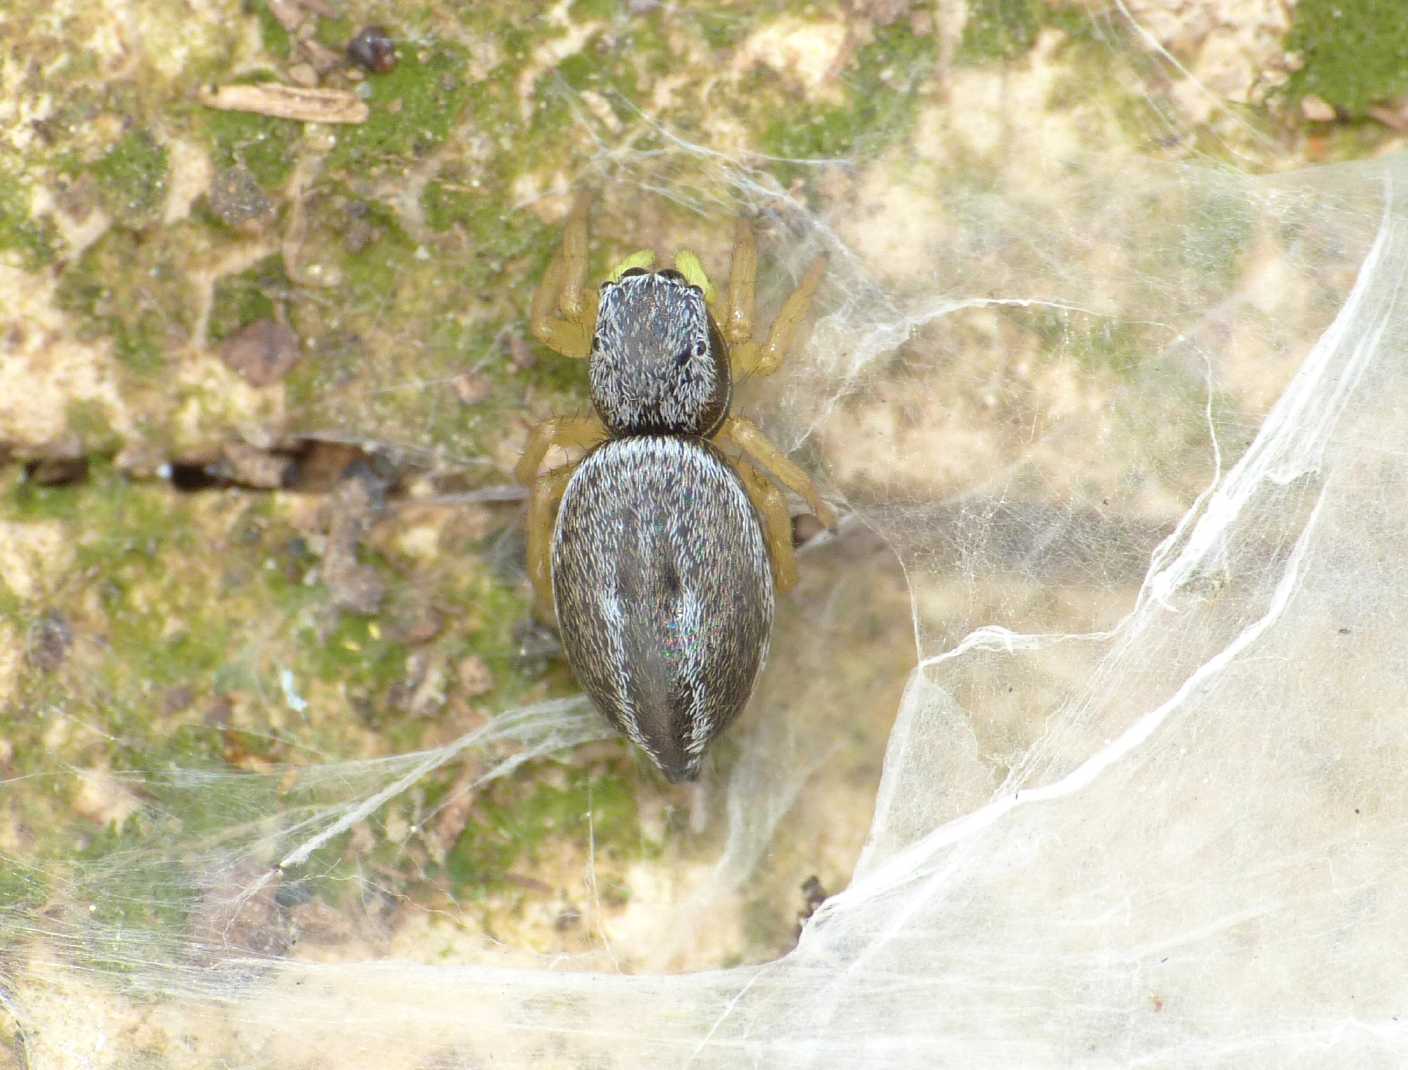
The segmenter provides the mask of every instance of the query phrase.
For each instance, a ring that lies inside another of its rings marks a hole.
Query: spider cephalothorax
[[[779,482],[801,495],[828,527],[835,519],[806,475],[746,420],[729,414],[733,380],[742,373],[769,374],[777,368],[822,276],[819,260],[782,308],[764,345],[751,339],[756,250],[750,228],[738,225],[727,299],[717,303],[697,257],[681,252],[676,270],[646,271],[649,254],[632,256],[596,294],[585,290],[587,198],[576,201],[562,244],[533,298],[532,327],[538,339],[567,357],[589,359],[595,417],[552,419],[535,430],[517,469],[521,481],[532,484],[528,531],[528,565],[541,609],[556,616],[573,672],[610,723],[642,747],[670,781],[696,779],[708,744],[742,711],[767,654],[774,602],[773,586],[784,592],[796,582],[789,511],[781,492],[744,455],[767,467]],[[542,459],[554,444],[587,448],[587,457],[538,476]]]
[[[731,386],[726,347],[710,316],[702,289],[674,270],[652,273],[636,268],[602,285],[590,361],[590,378],[594,408],[612,434],[669,433],[708,435],[715,430],[727,411]]]

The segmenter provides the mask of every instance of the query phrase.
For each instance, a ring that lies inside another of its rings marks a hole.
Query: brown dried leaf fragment
[[[207,106],[221,110],[241,111],[305,122],[356,124],[365,122],[369,116],[368,105],[354,94],[346,91],[263,83],[206,87],[201,91],[200,101]]]
[[[222,343],[220,354],[225,364],[254,386],[263,387],[278,381],[296,364],[301,355],[299,339],[289,328],[269,320],[260,320],[250,324]]]

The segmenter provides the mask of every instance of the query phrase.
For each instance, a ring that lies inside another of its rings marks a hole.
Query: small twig
[[[275,117],[307,122],[355,124],[365,122],[369,116],[369,107],[353,93],[338,90],[307,88],[264,83],[206,87],[199,95],[202,103],[215,109],[249,112]]]

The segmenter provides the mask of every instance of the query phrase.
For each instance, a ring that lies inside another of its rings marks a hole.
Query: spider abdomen
[[[701,437],[634,435],[607,441],[588,455],[570,480],[561,502],[552,541],[553,594],[563,643],[574,673],[612,725],[645,748],[671,781],[695,779],[706,747],[745,706],[766,655],[773,614],[773,583],[763,529],[743,486],[714,447]]]

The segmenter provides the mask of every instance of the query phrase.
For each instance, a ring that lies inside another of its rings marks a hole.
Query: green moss
[[[824,159],[849,157],[859,151],[873,152],[904,137],[910,131],[918,102],[912,88],[926,79],[936,59],[936,41],[933,35],[915,35],[906,23],[899,22],[877,30],[875,40],[860,49],[844,79],[846,101],[836,105],[795,105],[769,121],[761,140],[766,153],[789,159]],[[797,169],[784,167],[780,170],[789,175]]]
[[[181,228],[164,228],[157,240],[147,240],[134,231],[114,227],[65,269],[55,296],[60,307],[81,318],[83,338],[111,337],[116,357],[134,373],[151,379],[165,367],[167,347],[186,338],[196,303],[194,292],[183,264],[185,250]]]
[[[614,15],[619,13],[621,6],[619,0],[574,0],[569,10],[569,17],[573,20],[578,22],[610,19]]]
[[[653,15],[635,20],[620,28],[594,34],[585,41],[580,50],[567,56],[540,77],[535,84],[532,129],[540,138],[539,147],[551,144],[549,140],[581,122],[579,93],[593,91],[621,122],[634,122],[639,118],[629,102],[640,98],[642,74],[665,74],[672,58],[678,60],[659,31],[659,19]]]
[[[321,309],[294,306],[289,315],[302,336],[320,339],[318,358],[295,369],[284,384],[300,421],[354,425],[367,431],[414,426],[422,440],[462,457],[482,451],[509,412],[519,414],[525,386],[542,386],[538,400],[558,393],[585,394],[582,365],[546,356],[527,374],[499,358],[503,327],[524,318],[533,285],[560,236],[532,213],[513,209],[509,193],[525,174],[547,175],[569,168],[583,117],[577,92],[588,90],[629,122],[639,122],[624,97],[637,96],[639,71],[678,68],[665,19],[654,13],[613,22],[610,34],[598,33],[536,81],[527,115],[522,97],[523,65],[563,28],[525,23],[511,5],[493,3],[457,10],[456,17],[471,33],[493,39],[497,65],[485,71],[479,54],[472,84],[465,55],[445,44],[400,45],[401,64],[392,74],[367,78],[373,118],[361,128],[339,132],[339,146],[329,158],[325,191],[342,190],[346,204],[329,195],[310,210],[312,236],[303,254],[307,263],[337,264],[341,283]],[[441,153],[420,197],[426,232],[409,239],[392,205],[371,204],[361,221],[346,217],[366,196],[366,175],[383,169],[400,173],[432,148]],[[463,407],[452,397],[450,380],[470,365],[505,387],[485,403]],[[397,377],[382,347],[389,337],[415,360]],[[447,139],[458,129],[474,132],[475,152]],[[371,225],[375,241],[349,243],[346,237]],[[413,379],[428,385],[421,390],[408,389]],[[433,27],[421,37],[436,41]]]
[[[968,0],[968,13],[958,51],[958,58],[964,62],[975,63],[1017,59],[1033,46],[1041,25],[1042,7],[1038,0]]]
[[[243,0],[242,9],[248,15],[252,15],[257,19],[262,43],[266,51],[281,60],[288,60],[292,53],[292,42],[288,32],[273,14],[266,0]]]
[[[472,652],[492,662],[499,687],[493,700],[512,703],[529,690],[515,658],[514,625],[525,616],[525,592],[462,560],[446,561],[444,577],[417,575],[415,589],[433,588],[447,629],[431,643],[410,648],[384,623],[408,597],[405,583],[371,553],[361,557],[382,568],[388,583],[387,610],[378,616],[329,615],[326,589],[302,581],[315,562],[277,506],[278,496],[262,497],[237,513],[211,508],[209,497],[174,494],[166,484],[131,483],[105,463],[94,463],[86,481],[48,488],[10,481],[0,506],[9,519],[56,519],[67,525],[77,553],[73,574],[91,579],[67,589],[80,601],[55,606],[89,642],[79,643],[82,685],[65,669],[27,677],[12,721],[0,710],[0,729],[20,753],[50,762],[61,759],[37,743],[44,721],[24,712],[54,702],[103,725],[102,757],[114,770],[135,772],[143,785],[144,814],[92,838],[83,856],[86,885],[77,892],[95,903],[91,961],[121,971],[121,948],[109,936],[124,925],[179,937],[198,898],[181,867],[162,851],[176,821],[181,842],[223,830],[247,812],[264,815],[308,801],[293,791],[286,796],[277,777],[218,776],[230,755],[287,761],[290,738],[326,750],[345,750],[350,726],[386,722],[385,747],[414,751],[438,728],[431,719],[397,716],[391,690],[405,682],[409,658],[421,652],[445,667]],[[466,862],[500,874],[561,834],[581,843],[586,827],[578,818],[591,807],[602,851],[639,850],[630,782],[611,776],[588,785],[579,778],[539,793],[530,776],[493,799],[494,832]],[[247,710],[267,710],[273,730],[257,721],[238,730],[211,727],[203,716],[214,696],[231,689],[266,693]],[[316,676],[323,695],[343,696],[346,703],[317,702],[304,714],[289,716],[279,700],[276,671],[286,667],[302,685]],[[70,415],[88,433],[100,434],[107,414],[97,409]],[[372,854],[405,863],[404,849],[379,843]],[[0,894],[40,894],[13,876]],[[166,776],[173,769],[211,771],[199,780]],[[165,697],[175,689],[191,693],[178,706],[164,707]],[[419,862],[405,873],[409,885],[425,877]],[[482,546],[465,546],[470,561]]]
[[[240,532],[251,511],[246,509],[228,524],[200,508],[199,500],[174,494],[163,484],[132,484],[105,464],[93,464],[87,481],[51,488],[20,483],[0,502],[15,519],[58,519],[72,526],[77,573],[94,579],[81,585],[82,604],[65,611],[76,631],[102,634],[101,656],[89,659],[84,669],[85,684],[101,691],[101,718],[113,741],[109,756],[114,768],[145,770],[157,777],[168,767],[205,767],[222,762],[220,735],[183,710],[225,689],[268,687],[269,666],[249,661],[252,628],[258,628],[260,644],[277,644],[287,664],[298,667],[304,644],[287,622],[320,595],[317,590],[299,586],[300,599],[285,599],[287,581],[265,543],[269,540],[288,542],[287,527],[256,525],[251,539]],[[190,692],[185,703],[163,715],[161,696],[171,688]],[[374,661],[370,669],[357,665],[344,674],[354,679],[383,667]],[[313,634],[307,647],[320,651],[321,638]],[[39,702],[43,697],[31,689],[24,702]]]
[[[1224,190],[1210,183],[1196,187],[1188,193],[1186,213],[1189,224],[1184,230],[1179,255],[1187,270],[1190,285],[1208,290],[1210,299],[1229,291],[1241,274],[1243,259],[1255,235],[1255,219],[1252,206],[1235,187]]]
[[[80,954],[88,963],[104,971],[122,974],[147,964],[149,956],[161,954],[163,936],[173,951],[178,948],[189,925],[198,892],[182,862],[165,854],[176,828],[140,813],[129,817],[120,829],[112,825],[91,836],[85,849],[79,853],[79,878],[69,891],[75,905],[86,908],[84,929],[87,939]],[[143,932],[142,948],[134,947],[126,937],[134,930]]]
[[[251,323],[274,318],[277,302],[282,302],[291,291],[291,284],[285,272],[282,256],[272,254],[241,273],[222,277],[215,285],[207,330],[209,339],[216,344]]]
[[[303,632],[309,654],[309,663],[315,675],[326,682],[336,682],[355,688],[381,692],[404,679],[408,649],[383,628],[376,617],[344,613],[329,634],[321,636],[310,630]]]
[[[445,231],[456,225],[468,224],[475,220],[485,198],[473,188],[437,179],[428,182],[422,192],[422,205],[427,225],[437,231]]]
[[[494,783],[475,807],[475,818],[446,858],[446,870],[459,893],[485,891],[502,882],[516,867],[531,865],[555,839],[581,845],[591,837],[597,859],[623,860],[639,852],[642,846],[633,786],[620,776],[595,774],[585,769],[568,769],[564,786],[536,782],[529,776]]]
[[[223,166],[244,165],[264,189],[275,189],[285,182],[296,163],[295,147],[302,135],[301,124],[248,113],[212,110],[207,125],[207,131],[214,145],[214,158]]]
[[[155,312],[143,311],[133,321],[120,323],[114,330],[114,354],[119,361],[138,374],[150,377],[161,371],[166,366],[161,339],[164,329],[162,318]]]
[[[157,812],[179,820],[183,835],[190,838],[227,833],[232,822],[249,813],[275,813],[279,808],[279,781],[275,778],[232,772],[224,765],[220,733],[199,725],[181,725],[159,738],[119,751],[116,757],[122,768],[136,771],[142,776],[144,800]],[[169,776],[172,769],[208,772],[203,777]]]
[[[51,486],[35,483],[27,479],[21,479],[13,483],[4,497],[5,512],[17,521],[71,520],[78,516],[81,505],[81,498],[75,485],[65,484]]]
[[[742,41],[749,27],[748,21],[736,13],[724,11],[715,11],[701,10],[696,13],[696,26],[709,47],[717,52],[724,52],[736,48]]]
[[[194,550],[196,544],[187,505],[171,500],[160,487],[137,487],[111,471],[101,470],[92,476],[94,486],[85,489],[85,535],[78,547],[78,565],[104,578],[96,590],[111,644],[111,670],[122,680],[140,679],[145,687],[166,687],[206,679],[226,662],[234,620],[212,610],[219,601],[211,585],[221,575],[217,564],[207,574],[185,569],[181,582],[173,582],[166,569],[170,561]]]
[[[53,263],[60,254],[62,242],[51,220],[46,217],[36,220],[30,216],[28,188],[18,179],[0,171],[0,251],[11,250],[19,254],[21,264],[26,270],[36,271]]]
[[[105,465],[95,465],[87,482],[58,487],[18,487],[11,495],[14,511],[23,518],[54,517],[72,523],[77,531],[76,566],[82,575],[100,578],[85,586],[84,629],[97,629],[104,635],[103,656],[85,669],[87,678],[103,691],[103,722],[113,734],[112,762],[116,768],[147,770],[158,776],[167,766],[202,767],[222,760],[217,735],[201,723],[183,724],[184,713],[172,712],[163,724],[155,696],[175,687],[192,692],[184,706],[223,689],[268,687],[269,666],[249,661],[251,627],[259,629],[259,644],[277,644],[285,663],[300,671],[305,650],[322,657],[328,648],[315,628],[306,636],[287,626],[291,617],[319,599],[319,591],[298,585],[299,597],[287,597],[290,584],[266,542],[289,543],[287,528],[263,524],[247,509],[217,531],[210,531],[211,513],[200,513],[198,500],[176,495],[163,485],[132,484]],[[405,649],[362,641],[359,654],[348,650],[349,631],[325,641],[349,659],[335,666],[334,681],[355,687],[369,677],[379,684],[401,675]],[[362,621],[362,638],[375,627]]]
[[[1064,310],[1050,309],[1008,309],[1003,314],[1024,328],[1034,330],[1041,342],[1041,354],[1048,359],[1073,361],[1079,368],[1089,372],[1111,372],[1120,377],[1130,376],[1157,350],[1139,326],[1118,320],[1074,315]]]
[[[73,399],[68,402],[65,409],[67,429],[79,438],[85,455],[114,453],[119,447],[121,440],[111,423],[111,414],[107,405],[97,399]]]
[[[3,578],[0,578],[0,620],[8,620],[14,622],[19,622],[26,603]],[[11,499],[12,492],[8,492],[0,496],[0,515],[3,515],[7,505]]]
[[[339,133],[338,144],[329,157],[329,166],[365,171],[400,165],[424,156],[447,140],[476,89],[465,76],[469,58],[461,48],[444,41],[421,47],[403,45],[398,52],[400,59],[394,71],[368,79],[370,116],[366,123],[348,127]]]
[[[338,239],[344,241],[345,255],[342,262],[345,286],[358,300],[374,302],[401,289],[400,282],[412,273],[423,276],[433,271],[424,257],[418,257],[418,245],[403,228],[394,209],[380,202],[352,198],[334,207],[322,224],[343,227]],[[350,231],[348,225],[364,228],[366,237],[348,245],[345,240]],[[424,309],[423,302],[398,303],[397,308],[407,311]],[[342,218],[333,219],[334,213]]]
[[[136,129],[124,136],[110,151],[91,166],[90,171],[98,185],[102,205],[116,221],[125,226],[139,228],[155,223],[165,197],[169,164],[167,150],[145,129]]]
[[[1285,46],[1302,57],[1305,65],[1292,75],[1286,90],[1294,100],[1314,93],[1354,118],[1363,116],[1372,104],[1408,93],[1408,5],[1391,0],[1302,0],[1294,7],[1294,21]]]
[[[344,187],[322,193],[308,201],[309,239],[303,250],[308,263],[337,263],[342,278],[330,301],[320,305],[298,304],[290,316],[299,335],[319,338],[315,359],[302,362],[285,380],[286,396],[301,422],[354,427],[374,435],[380,428],[397,441],[405,441],[406,428],[414,428],[417,439],[460,453],[472,449],[467,414],[454,396],[453,379],[484,354],[442,345],[441,338],[495,337],[486,318],[486,305],[503,298],[487,276],[496,262],[492,246],[465,252],[462,258],[437,251],[434,244],[411,238],[390,206],[356,197]]]
[[[0,932],[4,931],[4,911],[35,907],[44,901],[48,892],[48,883],[43,871],[17,859],[0,854]]]
[[[447,180],[435,180],[427,184],[421,197],[427,224],[439,232],[460,227],[473,248],[488,251],[490,255],[476,257],[465,269],[479,275],[482,281],[500,275],[507,263],[519,257],[535,255],[544,249],[551,250],[556,235],[535,216],[527,213],[505,211],[502,204],[470,185]]]
[[[1101,47],[1101,55],[1108,59],[1109,54],[1105,34],[1100,28],[1099,20],[1093,16],[1089,7],[1078,0],[1053,0],[1036,8],[1043,26],[1058,30],[1070,40]]]
[[[205,133],[212,146],[212,156],[217,166],[224,168],[239,165],[247,168],[264,190],[276,189],[286,181],[297,161],[297,147],[303,135],[302,123],[247,113],[206,109],[201,117]]]
[[[506,707],[541,697],[541,692],[534,693],[535,675],[525,670],[517,651],[519,644],[514,631],[530,614],[527,588],[507,584],[484,568],[465,568],[463,562],[480,560],[492,550],[487,539],[482,545],[457,547],[446,555],[446,566],[433,577],[438,603],[457,623],[456,634],[446,638],[445,647],[450,665],[472,655],[481,657],[493,671],[497,685],[493,696],[479,700]]]
[[[346,17],[334,18],[319,17],[316,22],[315,40],[336,52],[344,52],[352,38],[359,32],[359,26],[351,19]]]
[[[195,551],[197,543],[187,502],[173,498],[166,487],[133,485],[104,463],[90,463],[88,481],[50,487],[21,484],[11,493],[10,505],[19,519],[59,519],[73,525],[76,565],[81,574],[99,578],[84,586],[94,599],[74,615],[90,616],[95,608],[102,617],[87,627],[99,627],[104,635],[102,663],[90,669],[89,677],[106,689],[104,720],[113,730],[125,719],[131,721],[132,745],[141,751],[151,746],[146,727],[153,714],[145,701],[129,708],[125,696],[148,696],[152,688],[205,683],[227,660],[236,621],[222,610],[222,592],[214,587],[221,574],[219,564],[207,571],[171,565]]]

